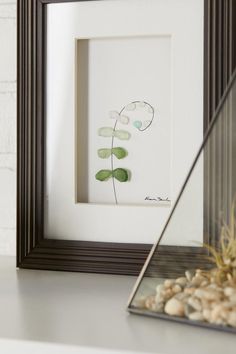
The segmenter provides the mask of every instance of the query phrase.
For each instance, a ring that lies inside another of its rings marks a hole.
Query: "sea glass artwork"
[[[145,210],[140,208],[151,207],[161,214],[160,219],[165,220],[165,215],[169,213],[178,190],[178,181],[183,179],[184,173],[177,176],[176,167],[179,161],[187,169],[188,161],[194,147],[194,141],[185,159],[182,159],[182,140],[177,139],[182,126],[186,128],[186,123],[183,118],[191,107],[186,106],[185,112],[177,110],[172,115],[172,61],[171,36],[127,35],[122,36],[97,36],[76,40],[75,82],[76,86],[74,156],[70,157],[75,163],[74,169],[75,175],[74,187],[75,203],[80,208],[83,203],[106,206],[119,206],[120,211],[123,206],[138,207],[144,218]],[[202,138],[202,119],[194,125],[193,134],[200,142]],[[196,120],[193,116],[187,124]],[[202,102],[197,99],[200,107]],[[181,99],[174,98],[179,103]]]
[[[131,297],[128,307],[128,311],[139,314],[217,329],[236,333],[236,162],[236,72],[235,72],[214,116],[210,126],[173,209],[157,243],[152,250],[140,275]]]
[[[105,138],[110,138],[111,142],[111,148],[98,148],[97,153],[98,157],[102,159],[109,159],[110,169],[102,169],[97,172],[95,176],[96,180],[103,182],[108,181],[111,177],[115,204],[118,204],[118,197],[117,192],[116,181],[121,182],[127,182],[131,180],[131,171],[126,168],[121,167],[115,168],[115,159],[121,160],[127,157],[128,151],[124,148],[120,146],[116,146],[116,140],[131,140],[131,133],[127,130],[119,129],[119,124],[128,125],[130,121],[127,111],[143,110],[143,117],[151,116],[149,120],[144,120],[143,122],[140,120],[135,120],[132,125],[140,132],[145,132],[151,125],[153,121],[155,113],[153,107],[150,103],[142,101],[133,101],[127,105],[122,108],[120,112],[116,111],[110,111],[110,118],[114,120],[113,127],[108,126],[99,128],[98,135]]]

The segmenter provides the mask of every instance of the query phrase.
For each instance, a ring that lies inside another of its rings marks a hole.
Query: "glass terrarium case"
[[[130,312],[145,315],[229,331],[236,332],[236,234],[235,211],[236,181],[236,74],[235,72],[231,81],[221,101],[199,152],[195,160],[165,227],[157,243],[153,248],[139,277],[128,306]]]

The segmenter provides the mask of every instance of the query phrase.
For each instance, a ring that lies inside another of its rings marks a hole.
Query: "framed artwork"
[[[176,1],[150,0],[147,7],[145,1],[112,0],[106,1],[81,1],[29,0],[25,2],[18,1],[18,126],[17,265],[22,268],[46,269],[121,274],[138,274],[156,236],[160,233],[172,207],[195,153],[203,138],[203,133],[210,115],[209,98],[215,86],[212,82],[212,54],[216,44],[212,29],[212,21],[221,14],[220,9],[211,7],[211,1],[187,0]]]

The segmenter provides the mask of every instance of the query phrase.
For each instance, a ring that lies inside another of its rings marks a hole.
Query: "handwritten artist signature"
[[[156,197],[157,198],[146,196],[145,199],[145,201],[149,201],[164,202],[170,202],[170,199],[167,197],[168,198]]]

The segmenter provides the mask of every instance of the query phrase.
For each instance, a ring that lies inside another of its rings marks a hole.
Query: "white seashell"
[[[165,288],[169,288],[176,283],[175,282],[173,279],[166,279],[164,282],[164,284]]]
[[[145,307],[150,310],[154,310],[156,305],[155,296],[151,295],[152,296],[148,296],[146,299],[145,303]]]
[[[191,297],[188,300],[188,304],[194,308],[195,310],[199,312],[202,311],[202,306],[199,300],[195,298]]]
[[[228,296],[229,297],[235,294],[236,294],[236,292],[234,288],[230,287],[226,287],[224,290],[225,297],[226,296]]]
[[[191,281],[193,277],[193,273],[192,272],[188,270],[188,271],[185,272],[185,275],[188,281],[190,282]]]
[[[196,276],[194,276],[191,281],[191,284],[195,286],[196,286],[196,287],[201,285],[204,280],[205,282],[205,278],[200,275]]]
[[[227,322],[230,326],[235,327],[236,327],[236,311],[232,312],[230,312],[229,315]]]
[[[221,294],[222,293],[216,292],[218,291],[211,289],[205,289],[207,288],[202,289],[200,288],[195,291],[195,296],[200,299],[203,298],[210,301],[216,301],[220,300]]]
[[[166,304],[164,309],[166,313],[170,315],[183,317],[184,315],[184,307],[183,303],[175,298],[171,298]]]
[[[220,314],[222,319],[225,321],[227,321],[229,315],[229,311],[227,309],[223,309],[221,312],[221,314]]]
[[[139,299],[134,300],[134,306],[140,308],[145,308],[146,296],[142,296],[138,298]]]
[[[212,310],[211,315],[210,321],[213,323],[215,323],[218,319],[219,317],[220,319],[221,315],[223,309],[222,304],[218,303],[220,304],[215,305]]]
[[[185,293],[181,292],[179,294],[178,292],[175,296],[174,294],[174,298],[182,302],[186,303],[189,297],[189,295]]]
[[[195,287],[187,287],[184,289],[184,293],[189,295],[193,295],[195,293],[196,289]]]
[[[174,292],[174,294],[180,293],[182,291],[182,287],[178,284],[176,284],[172,287],[172,291]]]
[[[197,276],[202,274],[202,270],[200,269],[196,269],[195,274]]]
[[[236,306],[236,294],[234,294],[230,296],[230,302],[235,305],[233,306]]]
[[[211,307],[211,302],[203,298],[199,299],[201,300],[202,308],[205,309],[209,309],[210,311]]]
[[[163,292],[161,294],[161,296],[163,296],[165,301],[166,301],[173,297],[174,294],[171,288],[170,288],[163,290]]]
[[[157,294],[161,293],[164,288],[164,284],[158,284],[156,288],[156,292]]]
[[[178,284],[183,287],[187,284],[187,280],[186,277],[181,277],[177,278],[175,282],[177,283],[175,284]]]
[[[205,287],[209,285],[209,284],[208,280],[204,280],[201,284],[201,287]]]
[[[202,313],[198,312],[193,312],[189,314],[188,317],[190,320],[197,321],[204,321],[204,318]]]
[[[211,310],[209,309],[204,309],[202,313],[205,320],[209,322],[210,322],[211,318]]]

